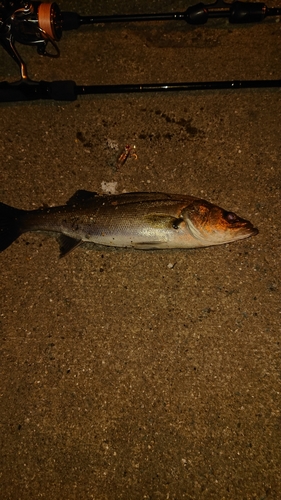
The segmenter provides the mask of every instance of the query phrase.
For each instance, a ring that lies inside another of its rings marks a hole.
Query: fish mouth
[[[250,227],[251,232],[251,236],[252,234],[253,236],[258,234],[259,232],[260,231],[256,228],[252,227],[251,229]]]
[[[252,223],[248,221],[243,221],[245,222],[241,224],[241,221],[240,224],[240,228],[243,232],[244,229],[247,233],[250,233],[250,235],[255,235],[259,233],[258,229],[254,227]]]
[[[254,236],[258,234],[259,232],[260,231],[249,222],[248,221],[243,224],[241,224],[240,222],[239,227],[236,228],[238,235],[239,233],[245,237],[250,236]]]

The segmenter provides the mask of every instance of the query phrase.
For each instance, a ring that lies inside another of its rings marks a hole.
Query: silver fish
[[[60,257],[65,255],[84,242],[90,242],[101,245],[119,247],[131,247],[139,249],[193,248],[224,244],[255,235],[259,232],[250,222],[239,217],[232,212],[227,211],[200,198],[176,194],[154,193],[128,193],[116,195],[100,195],[96,193],[85,191],[77,191],[64,206],[45,207],[30,211],[22,210],[0,203],[0,251],[4,250],[23,233],[30,231],[48,232],[60,235],[61,251]]]

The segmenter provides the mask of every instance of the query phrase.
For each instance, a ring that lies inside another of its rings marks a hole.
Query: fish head
[[[258,230],[248,221],[238,216],[233,212],[229,212],[204,200],[197,199],[188,205],[182,212],[182,216],[191,234],[198,242],[198,246],[205,246],[218,245],[246,238],[254,235],[258,233]]]

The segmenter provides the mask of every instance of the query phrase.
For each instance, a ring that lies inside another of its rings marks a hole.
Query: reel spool
[[[60,41],[62,34],[62,30],[61,13],[59,8],[56,3],[40,3],[37,11],[38,23],[39,30],[41,31],[43,37],[45,37],[50,40],[51,39],[54,41]]]

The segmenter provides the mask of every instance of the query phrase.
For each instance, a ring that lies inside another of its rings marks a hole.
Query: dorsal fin
[[[85,190],[79,190],[75,192],[67,202],[66,204],[71,206],[88,201],[98,196],[98,193]]]

